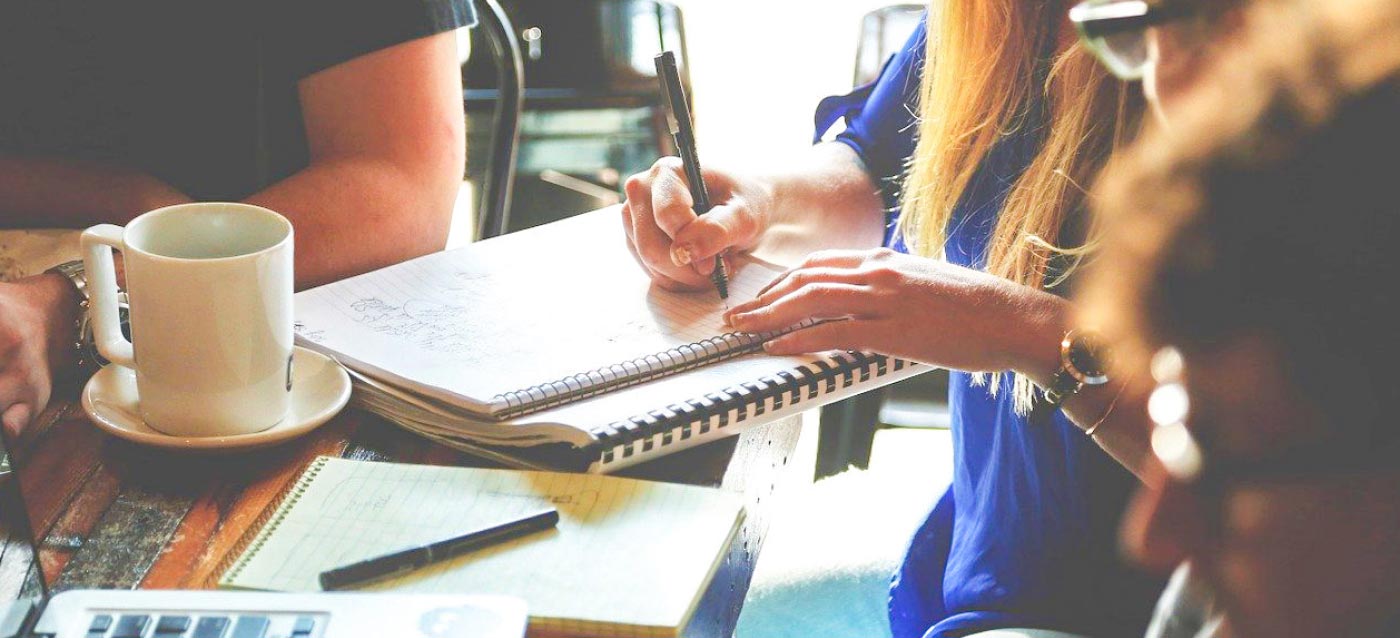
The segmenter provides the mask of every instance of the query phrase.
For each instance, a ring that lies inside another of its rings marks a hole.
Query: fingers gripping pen
[[[668,126],[680,155],[694,203],[695,213],[703,215],[712,207],[704,180],[698,156],[689,107],[680,78],[675,57],[671,51],[665,51],[654,58],[657,72],[665,99]],[[728,299],[728,280],[721,253],[714,256],[715,263],[711,278],[721,299]]]

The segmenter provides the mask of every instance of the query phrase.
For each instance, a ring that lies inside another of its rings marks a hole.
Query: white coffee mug
[[[194,203],[165,207],[141,215],[123,227],[105,224],[84,231],[81,242],[89,283],[94,334],[98,351],[114,364],[135,369],[141,415],[150,427],[170,435],[193,437],[245,434],[269,429],[283,420],[290,407],[293,336],[293,229],[289,221],[271,210],[241,203]],[[128,342],[120,328],[113,251],[123,252],[131,336]]]

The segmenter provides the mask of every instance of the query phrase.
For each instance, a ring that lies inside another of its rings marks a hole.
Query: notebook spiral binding
[[[281,509],[282,503],[289,499],[294,502],[299,500],[325,465],[327,457],[316,457],[307,467],[292,486],[283,492],[263,509],[262,513],[244,533],[210,574],[205,584],[205,588],[217,588],[220,581],[226,578],[235,579],[247,563],[244,557],[250,558],[256,555],[267,538],[280,525],[285,514]]]
[[[563,378],[559,380],[497,395],[493,402],[506,405],[497,416],[503,420],[604,393],[622,387],[635,385],[664,376],[747,354],[759,350],[764,342],[787,331],[759,333],[728,333],[654,354]]]
[[[792,405],[896,371],[914,365],[902,359],[862,352],[848,351],[835,354],[835,362],[818,360],[804,366],[738,385],[628,419],[614,422],[596,434],[603,464],[643,453],[719,429]]]

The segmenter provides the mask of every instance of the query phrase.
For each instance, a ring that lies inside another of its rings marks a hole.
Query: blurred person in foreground
[[[1208,79],[1173,111],[1170,124],[1146,136],[1103,180],[1098,191],[1104,229],[1103,251],[1082,288],[1086,323],[1102,326],[1124,346],[1118,353],[1127,367],[1150,365],[1156,386],[1149,401],[1154,464],[1122,530],[1126,546],[1146,565],[1165,570],[1189,560],[1195,581],[1207,587],[1224,622],[1204,624],[1203,635],[1252,637],[1400,635],[1400,429],[1390,405],[1390,374],[1400,357],[1400,343],[1388,334],[1400,307],[1399,203],[1394,186],[1395,163],[1385,161],[1400,144],[1400,9],[1394,2],[1335,2],[1306,18],[1259,32],[1225,64],[1216,65]],[[1153,629],[1157,636],[1184,636],[1170,613]]]

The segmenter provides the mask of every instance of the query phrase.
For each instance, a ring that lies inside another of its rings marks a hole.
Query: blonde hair
[[[917,146],[907,170],[897,231],[912,251],[940,259],[952,214],[993,145],[1017,132],[1036,103],[1041,104],[1043,141],[1034,159],[1010,189],[986,248],[987,271],[1020,284],[1047,290],[1061,284],[1088,246],[1061,246],[1062,239],[1078,245],[1083,237],[1062,237],[1062,231],[1084,204],[1084,190],[1112,150],[1128,140],[1142,107],[1134,89],[1109,77],[1096,60],[1077,43],[1062,47],[1062,3],[1031,0],[932,0],[926,66],[921,88]],[[1029,412],[1034,394],[1029,380],[1017,374],[1013,390],[1017,412]],[[1051,274],[1051,259],[1057,255],[1070,260],[1070,267]],[[990,376],[990,392],[997,393],[1001,375]],[[1054,51],[1047,68],[1044,54]],[[986,374],[974,379],[987,383]]]

